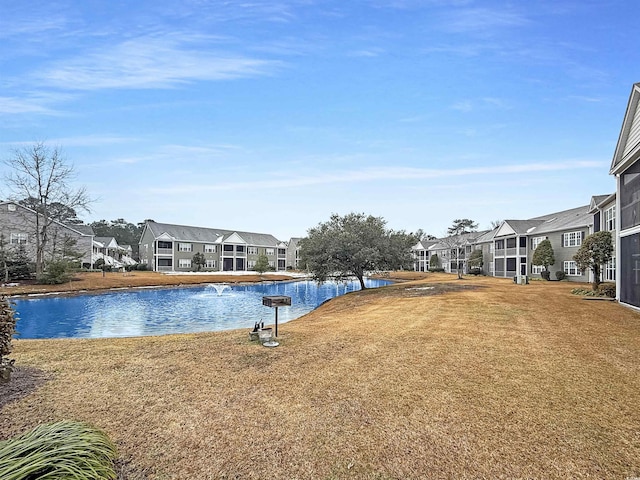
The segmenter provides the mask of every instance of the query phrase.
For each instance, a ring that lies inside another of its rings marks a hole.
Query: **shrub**
[[[53,262],[50,262],[46,270],[42,276],[37,281],[42,284],[60,284],[65,283],[71,280],[72,276],[68,262],[62,261],[57,261]]]
[[[429,270],[431,272],[445,272],[445,269],[440,267],[436,267],[434,268],[430,267]]]
[[[0,442],[0,478],[7,480],[16,480],[41,478],[62,479],[71,478],[79,480],[100,479],[117,479],[113,463],[116,456],[116,448],[105,433],[87,424],[79,422],[63,421],[41,425],[18,437]]]
[[[7,358],[12,350],[12,339],[15,332],[16,320],[15,313],[9,300],[5,297],[0,297],[0,383],[8,381],[11,370],[15,361]]]
[[[481,268],[477,267],[473,267],[475,268],[470,268],[469,273],[469,274],[474,275],[480,275],[482,272]]]
[[[560,281],[564,280],[566,277],[566,273],[563,271],[556,271],[555,274],[557,280]]]
[[[540,273],[541,277],[545,280],[550,281],[550,272],[546,270],[545,270]]]
[[[616,284],[614,283],[602,283],[598,285],[597,293],[602,296],[605,296],[611,298],[615,298],[616,294]]]

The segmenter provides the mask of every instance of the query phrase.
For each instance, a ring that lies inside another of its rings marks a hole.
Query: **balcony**
[[[156,254],[161,255],[172,255],[173,253],[173,249],[171,248],[157,248],[156,253]]]
[[[171,266],[158,266],[157,269],[157,271],[162,272],[173,271],[173,267]]]

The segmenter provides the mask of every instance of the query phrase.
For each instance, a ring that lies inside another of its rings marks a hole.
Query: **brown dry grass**
[[[9,403],[0,412],[0,436],[8,437],[46,420],[83,419],[104,428],[119,446],[124,471],[129,479],[411,479],[434,478],[626,478],[640,475],[640,314],[611,302],[586,302],[568,293],[573,285],[562,282],[536,282],[524,287],[500,279],[467,277],[462,282],[441,273],[423,280],[339,297],[309,314],[281,327],[280,348],[268,349],[248,341],[246,331],[126,339],[17,341],[14,355],[19,365],[40,369],[51,379],[22,399]]]
[[[235,283],[290,280],[291,276],[284,274],[250,275],[223,275],[219,274],[211,275],[200,274],[194,275],[166,275],[158,272],[142,271],[124,273],[106,272],[104,276],[101,272],[83,272],[76,274],[72,281],[61,285],[42,285],[25,283],[15,287],[0,287],[0,295],[10,295],[33,294],[56,292],[95,291],[116,288],[122,288],[146,286],[162,286],[185,285],[212,283]]]

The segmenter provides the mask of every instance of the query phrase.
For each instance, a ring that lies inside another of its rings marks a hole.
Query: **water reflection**
[[[86,338],[138,336],[222,330],[252,327],[255,322],[262,321],[271,325],[274,317],[273,309],[262,306],[262,295],[284,295],[292,297],[292,306],[279,308],[279,322],[283,323],[304,315],[328,299],[360,288],[358,281],[344,282],[326,282],[320,285],[312,281],[236,286],[225,285],[225,288],[216,288],[211,285],[202,287],[128,291],[66,297],[52,297],[15,301],[19,318],[17,328],[20,338],[60,338],[67,337]],[[387,285],[389,281],[366,279],[367,288]]]

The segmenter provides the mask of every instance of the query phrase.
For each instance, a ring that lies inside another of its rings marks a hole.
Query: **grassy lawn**
[[[640,478],[640,314],[611,302],[585,301],[569,293],[574,284],[562,282],[535,282],[525,287],[506,280],[431,274],[425,279],[339,297],[297,320],[280,326],[280,348],[268,349],[248,341],[247,330],[131,339],[16,341],[14,357],[26,374],[39,378],[28,395],[5,403],[0,412],[0,438],[6,438],[45,421],[77,419],[102,427],[119,446],[123,479],[351,479],[496,478]]]

